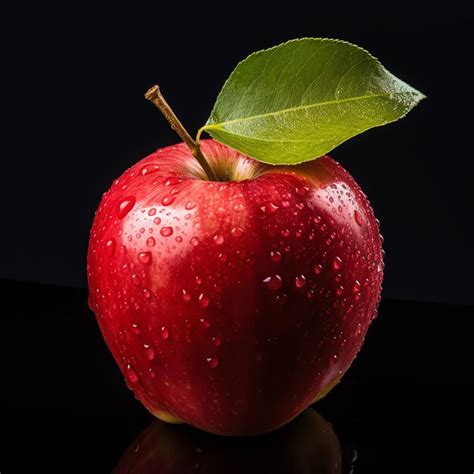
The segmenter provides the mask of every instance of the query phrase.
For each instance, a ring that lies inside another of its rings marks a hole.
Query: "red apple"
[[[282,429],[265,436],[233,439],[219,437],[198,431],[188,427],[169,425],[157,420],[148,427],[130,446],[122,456],[113,473],[118,474],[186,474],[190,473],[215,474],[269,473],[274,474],[341,474],[341,451],[338,439],[330,424],[312,409],[308,409]]]
[[[88,279],[92,305],[104,337],[130,388],[150,412],[164,421],[182,421],[212,433],[235,435],[267,432],[285,424],[313,402],[326,394],[339,380],[358,353],[376,309],[381,288],[383,263],[379,227],[367,198],[353,179],[340,165],[327,156],[296,166],[266,166],[210,139],[202,142],[202,150],[220,182],[207,181],[201,168],[184,143],[158,150],[128,169],[104,195],[93,222],[88,255]]]

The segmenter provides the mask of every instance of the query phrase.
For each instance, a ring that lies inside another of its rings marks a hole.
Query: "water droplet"
[[[132,332],[137,335],[141,334],[141,330],[137,323],[132,323]]]
[[[322,220],[320,216],[319,215],[315,215],[313,219],[316,224],[317,224],[321,223],[321,219]]]
[[[217,367],[219,363],[218,358],[214,357],[208,357],[207,359],[206,357],[207,364],[208,364],[210,368],[215,368]]]
[[[274,291],[278,290],[281,288],[282,284],[282,280],[280,276],[276,274],[268,277],[263,280],[263,283],[267,289]]]
[[[181,236],[177,236],[175,239],[176,242],[181,243],[183,239],[182,238]]]
[[[181,179],[180,179],[176,177],[169,177],[164,181],[164,185],[167,186],[173,186],[177,184],[181,183]]]
[[[221,341],[220,337],[216,336],[214,337],[212,337],[213,342],[216,347],[219,347],[221,345]]]
[[[193,209],[196,205],[197,204],[191,201],[188,201],[185,205],[185,209],[188,210],[189,210]]]
[[[295,189],[296,193],[302,196],[306,195],[309,190],[309,187],[305,186],[301,186],[303,187],[296,187]]]
[[[355,293],[359,293],[361,290],[361,285],[359,281],[357,280],[355,280],[353,285],[352,290]]]
[[[262,212],[270,215],[274,214],[279,208],[280,207],[273,203],[268,203],[260,208]]]
[[[203,308],[207,308],[209,304],[209,298],[205,295],[202,293],[201,293],[198,298],[199,305]]]
[[[233,207],[234,211],[239,212],[243,210],[244,209],[244,205],[241,203],[237,204]]]
[[[223,253],[219,253],[218,256],[219,261],[223,263],[227,261],[227,255]]]
[[[133,383],[137,383],[139,380],[139,378],[136,372],[128,365],[127,368],[126,373],[126,377],[129,382]]]
[[[209,328],[211,324],[210,323],[208,320],[201,318],[200,321],[203,327],[207,329],[208,328]]]
[[[201,285],[202,281],[201,277],[200,276],[196,276],[195,278],[196,284]]]
[[[278,303],[282,305],[286,303],[287,301],[287,295],[284,293],[277,295],[276,299]]]
[[[154,164],[144,166],[139,173],[143,176],[159,171],[160,167],[158,165]]]
[[[278,251],[271,251],[270,254],[271,260],[276,263],[278,263],[281,261],[282,257],[280,252]]]
[[[290,233],[291,232],[287,229],[281,231],[281,235],[286,238],[289,237]]]
[[[169,330],[164,326],[162,326],[161,329],[161,335],[162,339],[167,340],[169,337]]]
[[[304,203],[297,203],[295,207],[299,210],[301,210],[305,207]]]
[[[333,261],[332,266],[333,270],[340,270],[342,267],[342,261],[340,257],[336,256]]]
[[[146,245],[149,247],[153,247],[154,246],[156,242],[154,238],[153,237],[149,237],[146,241]]]
[[[358,210],[354,210],[354,218],[356,222],[359,226],[362,226],[363,221],[360,212]]]
[[[310,300],[313,299],[314,295],[314,290],[308,290],[306,293],[307,300],[308,299]]]
[[[116,245],[116,242],[114,238],[110,238],[106,243],[106,246],[108,254],[111,256],[114,254]]]
[[[152,361],[155,357],[155,352],[153,348],[146,344],[144,344],[146,358],[150,361]]]
[[[156,213],[156,208],[151,208],[150,210],[149,208],[148,215],[150,216],[154,216]]]
[[[145,287],[142,291],[145,298],[150,298],[151,294],[150,290],[149,290],[146,288]]]
[[[117,214],[119,219],[121,219],[125,217],[131,210],[135,204],[135,197],[131,196],[129,196],[120,202],[118,207]]]
[[[165,196],[162,200],[162,202],[163,206],[167,206],[173,203],[175,200],[176,199],[175,196]]]
[[[154,218],[153,222],[155,225],[159,225],[161,222],[161,218],[159,217],[155,217],[157,218]]]
[[[152,257],[151,252],[147,251],[148,252],[142,252],[138,253],[138,258],[141,263],[147,265],[151,263],[152,259]]]
[[[243,233],[243,229],[240,227],[233,227],[231,231],[231,235],[234,237],[240,237]]]
[[[161,228],[160,233],[162,236],[167,237],[171,236],[173,233],[173,228],[168,226]]]
[[[284,200],[281,202],[281,206],[284,208],[286,208],[290,207],[290,202],[286,200]]]
[[[314,267],[314,273],[317,275],[321,274],[323,270],[323,266],[320,264],[316,264]]]
[[[191,237],[190,243],[195,247],[199,245],[199,238],[197,237],[193,237],[192,239]]]
[[[215,236],[214,234],[213,240],[216,245],[222,245],[224,242],[224,237],[220,234],[216,234]]]
[[[295,281],[295,286],[298,288],[302,288],[304,287],[306,283],[306,279],[304,275],[298,275],[300,276],[296,276]]]
[[[344,289],[342,285],[340,286],[336,289],[336,295],[341,296],[343,293]]]
[[[182,291],[182,299],[186,302],[190,302],[191,300],[191,294],[184,289]]]

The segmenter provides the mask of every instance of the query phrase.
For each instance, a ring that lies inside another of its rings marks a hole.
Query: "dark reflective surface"
[[[341,452],[339,442],[330,424],[326,421],[313,409],[308,409],[292,422],[276,432],[256,437],[238,438],[226,438],[200,432],[188,426],[179,426],[166,424],[160,421],[153,422],[129,447],[120,460],[113,474],[138,473],[157,473],[182,474],[199,472],[205,474],[225,473],[230,474],[245,473],[332,474],[341,473]]]
[[[317,412],[307,412],[282,430],[263,437],[247,439],[221,439],[184,426],[170,426],[155,422],[127,390],[98,330],[93,315],[88,311],[85,292],[4,281],[1,285],[3,307],[0,316],[0,436],[0,472],[91,472],[164,472],[289,472],[334,472],[339,461],[342,473],[426,472],[430,469],[443,472],[472,472],[474,468],[473,443],[472,334],[474,313],[472,307],[384,301],[369,333],[365,346],[341,384],[315,406]],[[158,463],[166,463],[166,470]]]

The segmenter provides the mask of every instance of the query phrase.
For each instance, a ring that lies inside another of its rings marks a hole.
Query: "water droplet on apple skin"
[[[314,272],[316,275],[320,275],[321,274],[323,270],[323,266],[320,264],[316,264],[314,267]]]
[[[299,275],[295,277],[295,287],[299,289],[303,288],[305,286],[306,282],[306,277],[303,275]]]
[[[269,290],[274,291],[276,291],[280,289],[282,285],[282,281],[281,277],[277,274],[275,274],[265,278],[263,281],[264,286]]]
[[[140,175],[144,176],[147,175],[154,173],[155,173],[160,170],[160,169],[159,165],[153,164],[143,166],[140,171]]]
[[[138,374],[128,365],[126,371],[126,377],[127,381],[133,384],[137,383],[139,380]]]
[[[187,290],[183,289],[182,290],[182,297],[183,301],[187,302],[187,303],[191,301],[192,298],[190,294]]]
[[[155,359],[155,353],[154,349],[150,346],[144,343],[145,355],[147,359],[147,360],[151,361]]]
[[[134,206],[136,201],[135,197],[131,196],[128,197],[119,202],[117,210],[117,215],[119,219],[123,219],[132,209]]]
[[[107,252],[109,256],[113,256],[115,252],[116,244],[116,242],[114,238],[110,238],[106,243]]]
[[[213,369],[217,367],[219,363],[219,361],[217,357],[208,357],[207,356],[206,361],[209,367]]]
[[[278,251],[271,251],[270,253],[270,257],[273,262],[277,263],[281,262],[282,256],[280,252]]]
[[[216,245],[221,245],[223,244],[225,239],[224,238],[222,234],[216,234],[215,236],[214,234],[213,240]]]
[[[205,294],[201,293],[198,298],[198,302],[200,307],[202,308],[206,308],[209,306],[210,300]]]
[[[132,323],[132,332],[136,335],[140,335],[141,333],[141,329],[137,323]]]
[[[342,267],[342,260],[339,256],[335,256],[337,257],[334,257],[332,265],[333,270],[335,270],[336,271],[341,269]]]
[[[182,182],[183,181],[179,178],[171,176],[171,177],[166,178],[164,182],[164,185],[168,187],[170,186],[174,186]]]
[[[168,206],[172,204],[175,200],[176,199],[175,196],[165,196],[162,200],[163,207],[164,206]]]
[[[152,262],[152,257],[151,252],[147,251],[148,252],[142,252],[138,253],[138,259],[142,264],[146,265],[150,265]]]
[[[168,237],[172,235],[174,231],[173,232],[173,228],[169,226],[165,226],[160,229],[160,234],[164,237]]]

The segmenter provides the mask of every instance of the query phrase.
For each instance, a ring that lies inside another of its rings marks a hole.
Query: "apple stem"
[[[196,143],[179,120],[163,96],[158,85],[154,85],[145,93],[145,98],[154,104],[162,113],[176,132],[189,148],[192,154],[200,164],[209,179],[217,181],[217,177],[204,156],[198,143]]]

